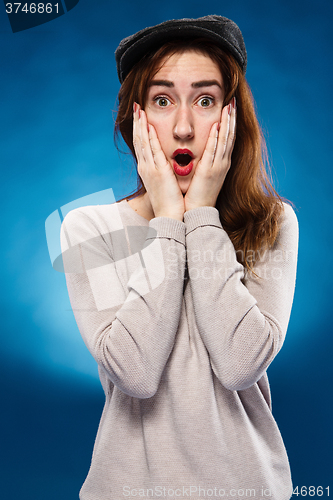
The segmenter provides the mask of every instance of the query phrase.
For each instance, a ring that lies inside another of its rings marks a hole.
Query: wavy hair
[[[264,137],[256,116],[253,97],[242,70],[232,55],[206,39],[195,39],[191,41],[178,40],[167,43],[156,51],[145,55],[132,69],[123,82],[118,95],[118,112],[115,125],[115,135],[116,145],[120,133],[135,159],[135,153],[133,143],[133,103],[136,102],[144,109],[150,82],[163,64],[166,58],[176,53],[192,50],[208,55],[219,66],[223,79],[225,96],[223,106],[227,105],[235,95],[237,104],[237,124],[236,137],[229,170],[216,202],[216,207],[219,212],[221,223],[233,243],[239,261],[249,270],[253,270],[256,259],[260,252],[272,247],[278,235],[283,207],[282,200],[273,187]],[[142,180],[138,174],[137,191],[123,199],[130,199],[146,192]]]

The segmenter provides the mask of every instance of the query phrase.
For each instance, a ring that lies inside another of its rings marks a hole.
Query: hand
[[[214,123],[211,129],[202,157],[197,166],[189,187],[185,196],[185,211],[195,208],[205,206],[210,206],[215,207],[217,198],[231,164],[231,157],[235,141],[236,119],[236,101],[234,97],[232,103],[224,107],[222,111],[221,123]]]
[[[133,142],[138,164],[138,172],[146,189],[155,217],[168,217],[183,221],[183,218],[185,210],[184,199],[173,171],[162,150],[155,130],[153,126],[147,123],[147,118],[145,113],[138,104],[134,103],[133,122]]]

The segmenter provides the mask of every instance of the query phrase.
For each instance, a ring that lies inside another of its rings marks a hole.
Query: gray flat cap
[[[156,50],[168,41],[177,39],[182,40],[201,38],[206,38],[214,42],[223,49],[227,49],[233,56],[239,64],[245,74],[247,62],[247,55],[245,45],[242,34],[236,23],[224,17],[216,15],[210,15],[195,19],[185,18],[183,19],[166,21],[153,27],[148,27],[132,35],[123,39],[116,50],[115,55],[119,80],[122,83],[127,75],[135,64],[147,53]]]

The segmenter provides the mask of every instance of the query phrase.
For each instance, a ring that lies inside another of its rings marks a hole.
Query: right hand
[[[170,164],[167,160],[163,152],[154,127],[147,122],[147,118],[145,113],[138,104],[134,103],[133,120],[133,142],[138,165],[138,172],[142,180],[150,200],[155,217],[168,217],[183,221],[185,209],[184,199],[173,170]]]

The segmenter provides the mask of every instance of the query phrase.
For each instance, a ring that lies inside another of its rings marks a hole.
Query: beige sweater
[[[210,206],[185,212],[184,222],[160,217],[147,222],[124,201],[113,205],[91,206],[77,209],[67,214],[62,227],[62,249],[69,295],[78,326],[86,345],[97,362],[106,400],[95,443],[90,470],[80,493],[81,500],[164,499],[162,500],[239,498],[288,500],[293,492],[288,459],[280,433],[271,411],[270,392],[266,371],[283,344],[289,319],[295,286],[298,234],[297,219],[291,207],[286,204],[279,236],[273,249],[257,256],[256,276],[244,273],[243,265],[238,263],[233,245],[220,223],[218,211]]]

